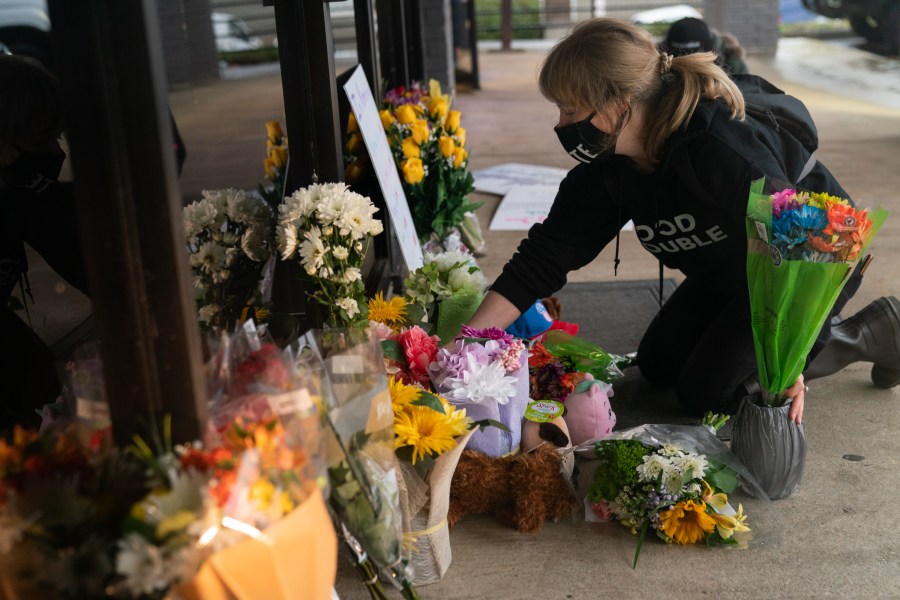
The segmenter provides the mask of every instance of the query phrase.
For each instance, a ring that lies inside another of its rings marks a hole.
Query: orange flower
[[[828,205],[827,214],[828,224],[825,228],[824,233],[831,234],[854,231],[858,231],[863,224],[867,219],[866,214],[866,210],[856,211],[852,206],[836,203],[832,203]]]
[[[549,353],[541,342],[536,342],[530,350],[528,361],[529,366],[535,368],[539,368],[551,363],[556,362],[556,357]]]

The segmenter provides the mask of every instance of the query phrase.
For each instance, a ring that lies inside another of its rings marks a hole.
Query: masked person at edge
[[[57,399],[60,387],[51,351],[22,318],[9,308],[9,298],[19,285],[25,306],[32,302],[27,278],[26,243],[39,253],[56,272],[77,289],[86,292],[75,214],[74,197],[71,184],[57,181],[66,156],[58,143],[62,132],[60,91],[56,79],[42,67],[22,57],[0,55],[0,199],[3,215],[0,225],[0,432],[15,423],[36,426],[41,420],[34,410]]]
[[[735,412],[742,397],[759,389],[751,330],[747,280],[745,216],[750,182],[763,176],[796,183],[798,187],[849,197],[820,161],[804,177],[800,177],[810,155],[792,136],[745,117],[743,95],[708,52],[674,57],[658,51],[650,34],[627,22],[602,18],[582,22],[550,51],[541,68],[538,84],[543,95],[559,107],[559,122],[555,130],[566,152],[581,162],[564,178],[546,221],[532,227],[470,321],[472,327],[507,326],[537,299],[549,296],[565,285],[568,273],[591,262],[629,220],[633,220],[639,240],[666,267],[679,270],[686,276],[646,330],[637,351],[637,366],[651,384],[674,386],[680,402],[691,412]],[[900,382],[900,303],[894,298],[881,298],[831,330],[827,322],[814,349],[822,353],[807,370],[807,377],[828,375],[857,360],[873,361],[872,379],[878,387],[891,387]],[[801,422],[805,388],[803,374],[785,393],[793,399],[788,418]],[[834,310],[835,316],[861,283],[861,269],[855,270]]]

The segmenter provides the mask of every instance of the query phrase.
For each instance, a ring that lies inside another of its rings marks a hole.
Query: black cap
[[[713,38],[709,28],[703,20],[691,17],[687,17],[673,23],[668,32],[664,43],[666,51],[676,56],[699,52],[713,51]]]

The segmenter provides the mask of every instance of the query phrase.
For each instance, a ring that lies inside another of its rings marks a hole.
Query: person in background
[[[716,63],[720,66],[730,75],[750,73],[744,60],[746,52],[734,35],[727,33],[718,33],[710,29],[703,19],[689,17],[678,20],[672,24],[660,46],[661,50],[676,57],[697,52],[713,52],[716,56]]]
[[[533,225],[469,322],[469,326],[506,328],[538,299],[551,296],[566,284],[569,273],[590,263],[630,220],[642,245],[666,267],[679,270],[685,277],[645,331],[637,351],[637,365],[644,379],[655,385],[674,388],[679,402],[697,416],[708,411],[734,413],[743,397],[759,391],[746,269],[747,241],[745,224],[749,183],[761,177],[796,182],[799,187],[850,197],[821,161],[810,161],[810,151],[785,128],[772,128],[767,121],[745,118],[745,103],[739,88],[708,52],[691,53],[675,56],[660,51],[648,32],[628,22],[601,17],[581,22],[548,53],[539,75],[540,92],[560,109],[555,131],[566,152],[580,162],[563,180],[545,222]],[[873,361],[872,379],[877,387],[892,387],[900,383],[900,302],[894,297],[879,299],[845,322],[834,336],[827,321],[816,346],[824,362],[810,354],[816,377],[830,374],[857,360]],[[801,423],[806,390],[802,374],[784,394],[793,399],[788,418]],[[837,315],[862,282],[862,268],[852,274],[832,314]],[[602,310],[603,298],[597,298],[597,310]]]

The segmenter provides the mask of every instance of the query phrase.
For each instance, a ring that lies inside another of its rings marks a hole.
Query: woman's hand
[[[801,424],[804,406],[805,394],[808,389],[804,382],[804,376],[801,374],[792,386],[784,391],[785,396],[793,399],[789,411],[788,418],[797,424]]]

